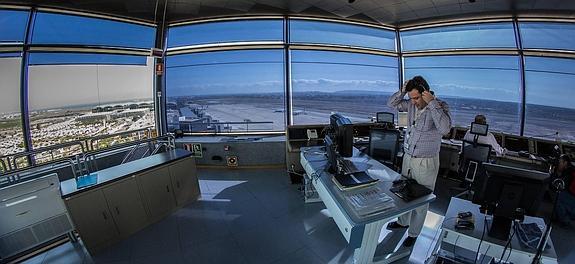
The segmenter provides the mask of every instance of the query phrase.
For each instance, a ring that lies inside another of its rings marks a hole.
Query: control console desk
[[[324,204],[331,214],[339,229],[350,245],[354,248],[354,263],[388,263],[409,255],[410,251],[404,248],[394,252],[383,252],[387,246],[377,243],[384,224],[413,209],[431,202],[435,199],[435,195],[431,194],[406,202],[388,190],[392,187],[392,181],[397,179],[401,176],[396,172],[366,155],[354,148],[353,157],[345,158],[356,164],[362,164],[368,168],[366,172],[373,178],[379,178],[378,184],[347,191],[341,191],[332,180],[333,175],[325,170],[327,163],[324,147],[301,147],[300,161],[307,174],[311,176],[312,182]],[[369,188],[379,188],[394,200],[395,207],[365,215],[359,215],[355,208],[351,205],[346,195],[367,190]]]

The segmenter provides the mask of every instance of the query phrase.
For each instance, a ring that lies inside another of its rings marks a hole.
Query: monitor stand
[[[509,237],[512,221],[512,219],[507,217],[501,216],[494,216],[488,233],[489,236],[495,238],[505,241],[507,241]]]

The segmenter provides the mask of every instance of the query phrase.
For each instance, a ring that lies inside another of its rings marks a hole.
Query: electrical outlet
[[[227,162],[227,166],[233,167],[237,167],[238,165],[238,160],[237,156],[227,156],[226,158]]]

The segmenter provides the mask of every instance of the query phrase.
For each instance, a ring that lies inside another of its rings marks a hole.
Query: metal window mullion
[[[398,82],[399,90],[401,90],[404,80],[404,72],[403,55],[401,45],[400,33],[399,29],[395,29],[396,37],[396,49],[398,56]]]
[[[286,132],[288,127],[286,126],[293,125],[293,101],[292,94],[291,65],[290,35],[289,18],[286,16],[284,19],[284,72],[285,94],[285,114]]]
[[[519,23],[517,18],[514,18],[513,22],[515,34],[516,44],[518,49],[519,55],[519,62],[520,84],[521,105],[520,110],[520,136],[523,136],[525,131],[526,106],[526,91],[525,68],[525,63],[523,49],[522,44],[522,40],[519,28]]]
[[[161,59],[154,58],[154,68],[152,73],[154,77],[154,86],[153,95],[155,106],[155,115],[156,119],[155,126],[159,135],[164,135],[168,133],[167,116],[167,110],[166,106],[167,102],[166,93],[166,79],[165,77],[167,73],[166,60],[166,56],[168,33],[168,28],[165,22],[165,14],[167,7],[167,0],[165,0],[164,5],[157,5],[162,8],[158,11],[163,14],[161,22],[158,21],[156,33],[155,47],[163,50]],[[156,73],[156,64],[159,60],[163,63],[163,73],[160,77]]]
[[[32,143],[31,134],[28,101],[28,67],[29,51],[32,34],[36,12],[36,8],[32,8],[29,14],[28,22],[26,30],[22,54],[21,66],[20,85],[20,98],[21,120],[22,124],[21,125],[23,140],[24,148],[26,152],[33,151],[34,148]],[[33,156],[27,156],[27,159],[30,165],[35,165],[35,160]]]

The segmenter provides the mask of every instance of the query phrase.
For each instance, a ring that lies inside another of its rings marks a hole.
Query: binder
[[[366,172],[360,171],[362,172],[357,172],[345,174],[340,174],[334,175],[333,180],[340,190],[347,190],[359,188],[372,185],[378,182],[378,179],[371,178]]]

